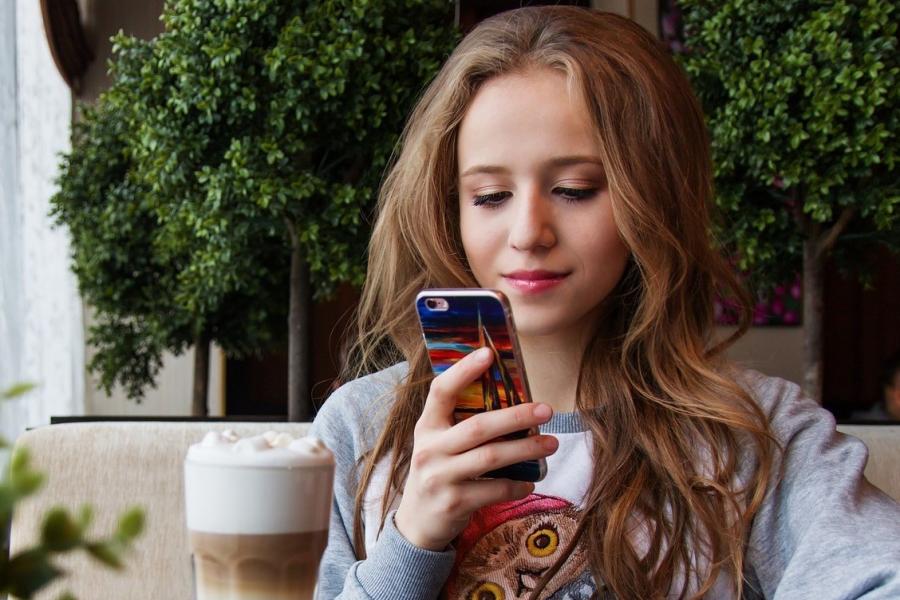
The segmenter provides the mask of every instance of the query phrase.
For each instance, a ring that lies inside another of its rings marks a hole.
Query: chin
[[[520,311],[524,313],[520,318],[515,311],[514,307],[514,315],[517,332],[520,337],[541,337],[556,334],[563,330],[570,328],[573,324],[552,315],[546,315],[532,314],[538,311]]]

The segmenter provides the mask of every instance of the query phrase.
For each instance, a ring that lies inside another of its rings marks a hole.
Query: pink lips
[[[541,270],[527,271],[522,270],[504,274],[503,276],[507,283],[515,289],[526,294],[537,294],[548,290],[560,284],[569,273],[564,273]]]

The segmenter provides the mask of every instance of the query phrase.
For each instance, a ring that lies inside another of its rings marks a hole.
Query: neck
[[[573,331],[565,334],[557,332],[551,335],[541,336],[520,336],[519,343],[522,352],[529,385],[533,401],[547,404],[553,408],[555,412],[574,412],[578,377],[582,358],[588,339],[584,331]]]

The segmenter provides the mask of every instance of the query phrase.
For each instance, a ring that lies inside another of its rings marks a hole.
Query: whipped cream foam
[[[202,441],[191,446],[186,460],[200,464],[238,466],[285,468],[305,466],[325,466],[334,464],[333,456],[321,440],[311,436],[294,438],[291,434],[271,431],[251,437],[241,438],[231,429],[222,432],[210,431],[204,437]]]
[[[241,438],[232,430],[221,432],[208,432],[202,440],[189,448],[184,464],[187,527],[192,531],[225,534],[279,534],[317,531],[327,529],[331,510],[334,463],[333,455],[320,440],[309,436],[296,438],[286,433],[267,432],[253,437]]]

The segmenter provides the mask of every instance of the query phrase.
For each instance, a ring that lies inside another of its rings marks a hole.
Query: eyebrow
[[[551,167],[559,167],[587,163],[595,164],[602,167],[602,161],[597,157],[581,155],[557,157],[544,162],[544,166]],[[472,175],[481,173],[494,174],[500,174],[509,173],[508,169],[502,166],[490,165],[476,165],[467,169],[459,176],[462,178]]]

